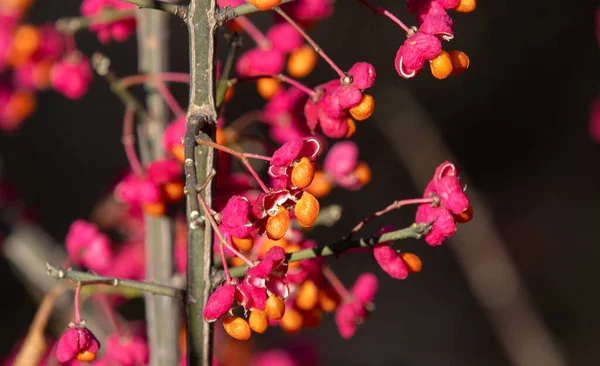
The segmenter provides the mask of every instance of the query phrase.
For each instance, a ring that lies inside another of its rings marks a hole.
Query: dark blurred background
[[[393,67],[396,52],[405,35],[396,25],[353,1],[339,0],[333,17],[310,29],[315,39],[344,70],[357,61],[370,61],[377,69],[377,82],[372,91],[378,106],[373,118],[359,124],[354,139],[361,149],[361,159],[369,162],[375,179],[358,193],[336,190],[321,204],[338,203],[344,207],[344,217],[334,228],[320,228],[308,234],[321,242],[341,237],[359,220],[395,199],[419,196],[423,189],[408,161],[416,161],[441,148],[438,140],[428,140],[427,135],[411,136],[405,125],[423,126],[443,137],[442,156],[449,148],[464,173],[463,181],[481,197],[501,242],[532,300],[532,304],[568,365],[600,365],[600,296],[597,270],[600,249],[597,231],[600,217],[600,148],[588,135],[589,106],[599,91],[599,55],[595,29],[597,1],[480,1],[474,14],[455,14],[455,39],[444,48],[464,50],[472,62],[466,73],[439,82],[426,70],[413,80],[400,79]],[[418,241],[405,241],[399,246],[418,253],[424,261],[423,272],[404,281],[392,280],[367,255],[345,255],[330,262],[348,286],[360,272],[373,271],[381,279],[374,312],[351,340],[341,340],[330,315],[318,330],[305,332],[319,341],[323,365],[511,365],[495,326],[467,279],[455,241],[434,249]],[[93,206],[127,165],[120,141],[123,106],[99,77],[83,100],[74,103],[53,92],[40,93],[38,111],[13,135],[0,134],[0,152],[5,176],[14,183],[24,204],[36,213],[41,226],[60,243],[73,219],[88,218]],[[7,354],[30,322],[36,308],[7,263],[0,264],[1,288],[6,300],[2,301],[0,355]],[[87,54],[100,50],[108,55],[120,76],[136,73],[136,39],[103,47],[91,33],[79,32],[76,43]],[[29,20],[38,23],[78,14],[79,0],[46,0],[36,2]],[[174,71],[188,71],[187,34],[184,25],[173,19],[171,29],[171,63]],[[226,115],[231,120],[260,103],[252,85],[239,87]],[[415,208],[407,208],[381,219],[365,232],[392,222],[399,227],[412,223]],[[411,25],[416,22],[402,1],[371,1],[375,5],[383,6]],[[322,60],[305,83],[313,85],[336,77]],[[263,347],[283,342],[278,329],[258,341]],[[267,13],[251,17],[264,29],[272,19]],[[173,88],[182,106],[187,101],[187,87]],[[407,153],[402,147],[415,138],[423,140]],[[424,165],[421,169],[432,173],[435,165]],[[500,322],[521,322],[508,316]],[[501,285],[506,279],[494,279]],[[476,206],[474,226],[478,219]]]

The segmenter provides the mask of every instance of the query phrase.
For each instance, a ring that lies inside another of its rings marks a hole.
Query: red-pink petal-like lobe
[[[401,57],[402,59],[402,65],[408,69],[413,70],[420,70],[424,65],[426,61],[434,58],[440,54],[442,50],[441,41],[433,35],[417,32],[416,34],[406,40],[403,45],[399,48],[396,59],[396,68],[398,69],[399,65],[398,64]]]
[[[223,8],[229,6],[229,7],[233,7],[237,6],[242,5],[247,2],[244,0],[217,0],[217,5],[218,3],[219,8]]]
[[[204,319],[209,322],[215,321],[230,310],[232,306],[236,289],[236,286],[231,284],[227,284],[219,287],[211,294],[205,306],[203,313]]]
[[[45,24],[39,28],[42,36],[40,46],[37,50],[33,58],[36,60],[53,60],[59,58],[63,51],[64,47],[64,35],[55,28],[54,24]]]
[[[432,227],[429,233],[424,237],[426,242],[430,245],[434,246],[441,245],[445,239],[453,235],[456,231],[456,227],[454,219],[451,213],[443,206],[437,207],[432,207],[428,204],[420,204],[417,210],[415,221],[417,224],[422,223],[429,223],[433,221]]]
[[[271,41],[271,45],[276,49],[282,52],[288,53],[303,46],[304,40],[301,34],[289,23],[285,22],[285,23],[274,24],[268,31],[266,35],[269,40]]]
[[[339,104],[342,109],[345,110],[349,109],[357,105],[361,102],[363,96],[361,91],[356,87],[352,85],[347,86],[343,86],[339,87],[333,95],[334,98],[337,98]]]
[[[351,141],[342,141],[333,145],[329,151],[324,161],[323,169],[334,176],[345,176],[352,173],[358,162],[359,151],[357,145]]]
[[[591,107],[590,116],[589,127],[589,131],[592,138],[595,142],[600,144],[600,95],[593,103]],[[598,13],[600,16],[600,9]],[[599,28],[600,29],[600,24]],[[600,42],[600,37],[599,41]]]
[[[91,67],[87,58],[79,53],[75,52],[59,61],[54,64],[50,73],[51,84],[53,88],[65,96],[70,99],[79,99],[86,93],[93,79],[93,75]]]
[[[376,75],[376,71],[373,65],[369,63],[365,62],[359,62],[354,64],[348,73],[353,79],[352,85],[357,88],[363,90],[367,89],[373,86],[375,81]]]
[[[253,277],[258,278],[266,280],[273,270],[280,269],[285,262],[285,269],[283,273],[284,275],[287,270],[287,260],[284,249],[278,246],[272,246],[269,250],[264,257],[259,263],[252,267],[247,270],[247,277]],[[256,286],[253,280],[249,282],[253,285]],[[258,287],[264,287],[263,285]]]
[[[330,16],[333,11],[333,3],[329,0],[298,0],[286,5],[285,3],[284,8],[293,19],[302,22],[312,22],[321,20]]]
[[[345,303],[339,305],[336,311],[335,316],[335,322],[338,328],[341,337],[345,339],[349,339],[353,336],[356,331],[357,325],[357,314],[356,307],[349,303]]]
[[[139,332],[130,332],[114,333],[106,338],[106,351],[105,358],[110,362],[117,363],[123,366],[129,366],[146,365],[149,360],[149,348],[143,331]],[[97,365],[95,361],[94,366]]]
[[[282,145],[279,149],[275,151],[270,162],[270,166],[278,166],[287,165],[293,162],[297,158],[301,151],[303,146],[304,142],[303,140],[298,140],[296,141],[291,141]]]
[[[372,302],[375,296],[375,294],[378,288],[378,280],[376,276],[372,273],[362,273],[357,279],[351,290],[351,292],[354,296],[356,300],[365,303]]]
[[[455,214],[459,214],[468,209],[470,203],[461,186],[458,178],[453,176],[447,176],[438,180],[436,190],[437,188],[437,193],[441,200],[442,205]]]
[[[398,279],[403,279],[407,278],[409,273],[406,264],[398,254],[397,252],[388,246],[381,246],[379,245],[374,247],[373,254],[375,259],[382,269],[392,277]]]
[[[249,284],[249,278],[247,275],[239,286],[238,284],[238,292],[236,293],[238,301],[247,309],[250,308],[255,308],[260,310],[264,310],[267,298],[266,288],[257,287]]]
[[[120,42],[125,41],[128,37],[135,30],[136,22],[134,16],[117,21],[114,21],[107,23],[98,22],[90,25],[89,28],[92,32],[96,32],[100,42],[105,43],[109,42],[112,39]],[[83,16],[90,17],[97,15],[106,10],[125,10],[134,9],[135,5],[117,0],[83,0],[81,7],[81,12]]]
[[[96,225],[82,220],[76,220],[71,225],[67,234],[65,241],[66,248],[70,259],[75,262],[97,272],[101,272],[109,268],[112,263],[113,255],[110,239],[104,234],[99,232]]]
[[[266,50],[264,49],[254,48],[243,54],[238,60],[236,65],[236,69],[239,75],[245,77],[263,75],[272,75],[280,73],[282,71],[285,64],[285,54],[279,50],[271,49]]]
[[[225,207],[222,212],[222,226],[228,233],[237,238],[245,238],[250,232],[249,218],[251,207],[249,200],[242,196],[232,196]]]
[[[149,179],[153,182],[157,184],[163,184],[171,182],[180,178],[183,171],[181,166],[176,160],[166,158],[153,161],[147,168],[147,174]]]
[[[323,109],[319,109],[319,121],[323,134],[331,138],[343,138],[347,135],[348,131],[348,124],[345,118],[335,117],[329,116]]]
[[[316,128],[318,124],[318,117],[319,109],[317,104],[315,103],[310,99],[308,99],[304,107],[304,115],[307,121],[307,124],[310,130],[314,131]]]
[[[97,353],[101,345],[92,332],[85,328],[74,327],[69,329],[62,334],[58,341],[56,348],[56,355],[59,362],[65,363],[74,360],[78,354],[84,352]]]

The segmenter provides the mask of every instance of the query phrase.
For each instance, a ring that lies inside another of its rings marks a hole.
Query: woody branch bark
[[[179,304],[175,299],[168,297],[158,297],[146,293],[145,300],[147,331],[150,349],[150,366],[177,364],[179,357],[178,352]],[[158,74],[168,71],[168,15],[163,12],[139,11],[137,15],[138,67],[141,74]],[[174,273],[173,243],[174,237],[174,222],[171,216],[158,217],[145,214],[145,254],[146,280],[159,283],[169,283]],[[150,79],[144,84],[146,92],[147,117],[143,119],[138,132],[142,161],[146,166],[153,160],[164,157],[162,135],[169,116],[167,107],[158,90],[154,80]]]

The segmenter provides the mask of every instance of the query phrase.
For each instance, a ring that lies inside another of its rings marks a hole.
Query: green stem
[[[288,262],[294,262],[314,258],[341,254],[351,249],[360,248],[370,248],[379,243],[410,238],[414,238],[419,239],[422,235],[427,233],[430,228],[429,224],[413,224],[406,228],[378,235],[357,239],[348,239],[344,238],[334,243],[313,248],[304,249],[287,255]],[[236,277],[244,276],[248,266],[239,266],[230,269],[231,276]]]
[[[112,277],[102,276],[86,272],[73,270],[71,269],[63,270],[46,263],[46,266],[48,275],[57,279],[67,279],[76,283],[79,282],[94,282],[98,284],[103,284],[134,290],[140,291],[152,294],[176,298],[183,300],[185,294],[185,290],[180,289],[164,285],[150,283],[130,280]]]
[[[219,10],[217,16],[218,25],[220,26],[226,23],[226,22],[239,16],[247,15],[255,12],[262,11],[249,3],[248,3],[234,7],[225,7]],[[279,6],[293,1],[295,0],[282,0]]]
[[[135,5],[141,8],[160,10],[174,15],[184,19],[188,16],[188,7],[184,5],[178,5],[169,3],[165,1],[153,0],[122,0]]]
[[[105,10],[94,16],[87,16],[63,18],[58,19],[55,24],[57,29],[61,32],[66,33],[74,33],[82,29],[86,29],[97,24],[109,24],[127,18],[132,18],[136,15],[134,10],[112,10]]]
[[[223,70],[217,85],[216,98],[216,107],[218,108],[222,105],[224,97],[229,86],[229,80],[234,63],[237,51],[241,46],[241,42],[240,37],[235,33],[229,43],[229,50]]]

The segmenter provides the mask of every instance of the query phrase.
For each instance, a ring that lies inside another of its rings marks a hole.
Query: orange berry
[[[243,318],[236,316],[232,316],[230,317],[225,317],[223,320],[223,326],[227,334],[233,338],[239,340],[248,340],[251,336],[251,329],[247,321]]]
[[[257,90],[259,94],[264,100],[269,100],[279,91],[280,87],[280,83],[277,79],[273,78],[262,78],[257,81]]]
[[[248,236],[244,238],[240,238],[232,237],[232,241],[235,246],[239,249],[246,252],[251,251],[254,245],[254,240],[252,236],[248,234]]]
[[[450,56],[453,67],[452,75],[457,75],[465,71],[469,67],[470,63],[469,57],[465,53],[461,51],[451,51]]]
[[[370,117],[374,111],[375,106],[374,99],[371,95],[364,93],[361,102],[357,105],[353,107],[349,110],[350,114],[358,121],[362,121]]]
[[[286,233],[289,227],[290,223],[290,219],[288,210],[282,207],[280,207],[277,214],[268,218],[266,227],[266,231],[267,235],[270,239],[277,240],[281,239]]]
[[[320,207],[318,200],[311,194],[305,191],[300,199],[296,204],[294,208],[294,213],[297,220],[300,225],[304,227],[311,227],[316,221],[319,213]]]
[[[249,0],[247,1],[258,9],[263,10],[268,10],[280,4],[281,0]]]
[[[370,169],[367,163],[363,162],[359,162],[355,168],[353,172],[353,174],[358,181],[364,185],[369,183],[370,182],[372,178],[372,174]]]
[[[164,197],[165,197],[166,201],[171,203],[180,201],[184,194],[184,183],[180,181],[175,181],[167,183],[162,185],[162,189]]]
[[[315,283],[311,280],[307,280],[301,285],[298,291],[295,304],[299,309],[307,311],[311,310],[317,305],[319,298],[319,292],[318,288]]]
[[[250,328],[256,333],[263,334],[267,329],[269,325],[269,321],[267,313],[265,311],[256,309],[252,309],[250,313],[249,320],[248,318]]]
[[[274,320],[279,320],[283,318],[286,312],[286,308],[283,300],[276,296],[271,294],[266,301],[265,306],[265,311],[268,317]]]
[[[173,157],[179,162],[183,164],[185,160],[184,149],[183,145],[181,144],[177,144],[172,146],[170,152]]]
[[[97,355],[96,353],[92,353],[87,351],[83,352],[81,352],[77,354],[77,360],[79,361],[86,362],[90,362],[95,360]]]
[[[298,188],[303,189],[310,185],[314,177],[315,173],[315,169],[312,163],[307,157],[303,157],[294,167],[291,174],[291,180],[292,184]]]
[[[233,86],[229,86],[226,91],[224,96],[223,101],[225,103],[229,102],[233,97],[235,93],[234,94],[234,90]]]
[[[308,327],[317,327],[321,322],[322,314],[321,310],[317,308],[314,308],[308,311],[302,312],[303,320],[303,326]]]
[[[422,262],[420,258],[416,255],[412,253],[406,253],[402,252],[404,253],[400,253],[400,257],[405,263],[409,271],[409,272],[414,273],[420,272],[422,268]]]
[[[32,57],[35,51],[37,51],[41,43],[41,33],[39,29],[32,25],[25,24],[17,27],[14,32],[12,42],[7,61],[12,66],[17,66],[22,64]]]
[[[433,58],[430,62],[430,68],[433,76],[440,80],[445,79],[452,73],[453,69],[452,62],[450,56],[447,51],[442,51],[437,57]]]
[[[340,300],[339,296],[333,289],[329,288],[327,289],[319,291],[319,305],[322,310],[326,312],[332,312],[336,310],[339,304]]]
[[[466,13],[474,11],[476,8],[476,0],[460,0],[459,4],[453,9],[458,12],[462,12]]]
[[[35,110],[37,106],[37,102],[34,93],[24,90],[18,90],[13,92],[6,106],[6,118],[10,121],[8,129],[12,129],[11,127],[17,128],[21,122],[30,116]]]
[[[456,223],[466,223],[472,220],[474,214],[473,209],[470,205],[465,211],[457,215],[453,215],[454,218]]]
[[[245,264],[244,260],[239,257],[235,257],[231,258],[231,263],[233,267],[241,266]]]
[[[301,313],[297,310],[293,308],[289,308],[286,312],[280,322],[280,325],[283,330],[288,333],[296,333],[302,329],[303,325],[303,317]]]
[[[356,124],[353,118],[347,118],[346,121],[348,126],[348,130],[345,136],[345,138],[348,138],[354,135],[356,131]]]
[[[150,215],[155,216],[163,216],[166,212],[166,204],[162,201],[157,201],[159,202],[151,203],[146,203],[142,205],[142,208],[144,212]]]
[[[181,354],[185,354],[187,347],[186,334],[186,330],[185,326],[181,326],[180,328],[179,335],[179,344],[180,352]]]
[[[0,13],[22,13],[26,10],[31,6],[32,0],[3,0],[0,4]]]
[[[307,45],[302,47],[291,52],[287,64],[287,70],[290,75],[295,78],[302,78],[310,74],[315,67],[318,60],[318,55],[311,46]]]
[[[309,192],[317,198],[321,198],[329,194],[332,189],[332,184],[330,179],[327,174],[321,171],[317,171],[314,176],[313,181],[307,189],[308,193]]]

